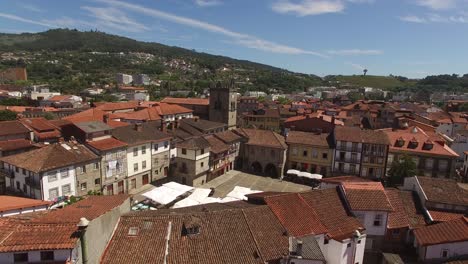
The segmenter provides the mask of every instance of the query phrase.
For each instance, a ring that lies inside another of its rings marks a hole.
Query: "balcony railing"
[[[336,149],[341,151],[354,152],[361,152],[362,150],[362,148],[356,147],[340,146],[336,146]]]
[[[348,158],[336,157],[336,161],[340,162],[353,163],[360,163],[360,160],[357,158]]]
[[[0,169],[0,174],[5,177],[10,178],[14,178],[15,176],[14,172],[13,171],[9,171],[5,169]]]

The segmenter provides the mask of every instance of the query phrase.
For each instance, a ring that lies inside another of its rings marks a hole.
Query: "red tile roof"
[[[128,110],[137,108],[139,106],[139,102],[137,101],[129,101],[127,102],[118,102],[112,103],[114,102],[99,103],[95,103],[96,107],[94,108],[101,110],[101,111],[110,112],[121,110]]]
[[[460,218],[461,218],[465,215],[461,214],[453,213],[440,211],[430,210],[429,209],[429,213],[434,222],[444,222],[454,220]]]
[[[388,145],[390,144],[390,140],[385,133],[379,130],[364,130],[357,127],[339,126],[335,128],[335,137],[337,141],[341,141],[361,143],[379,144]]]
[[[468,241],[468,219],[465,217],[453,220],[424,227],[415,230],[414,233],[418,245],[422,246],[426,246],[440,244],[444,244],[464,241]]]
[[[47,101],[61,101],[69,99],[72,96],[70,95],[56,95],[54,96],[50,97],[52,98],[47,99]]]
[[[299,144],[304,145],[319,146],[328,148],[329,146],[329,135],[324,133],[320,134],[306,132],[296,131],[290,131],[287,135],[286,142],[289,144]]]
[[[54,130],[56,127],[53,125],[46,119],[42,117],[37,117],[39,118],[24,118],[19,121],[26,126],[39,132],[46,131]]]
[[[394,131],[391,129],[385,129],[379,130],[384,132],[388,137],[390,141],[390,152],[404,152],[418,154],[434,155],[448,157],[453,158],[458,157],[458,154],[453,151],[448,145],[438,143],[446,141],[438,135],[432,132],[424,130],[416,126],[414,126],[406,129],[402,129]],[[425,142],[427,142],[430,141],[433,143],[433,147],[430,149],[424,149]],[[397,143],[397,141],[403,139],[403,146],[400,147]],[[417,142],[417,146],[410,146],[410,141],[413,141]]]
[[[253,129],[240,128],[235,130],[234,132],[248,139],[247,145],[252,145],[256,146],[269,147],[276,148],[287,149],[287,145],[286,145],[284,137],[272,131]]]
[[[388,198],[394,210],[394,211],[389,213],[388,215],[388,219],[387,226],[389,229],[395,229],[400,228],[409,227],[410,225],[407,213],[406,213],[404,205],[402,199],[400,195],[400,190],[392,188],[390,189],[386,189],[385,191]]]
[[[371,181],[364,178],[356,176],[337,176],[335,177],[329,177],[321,179],[321,182],[337,184],[341,184],[347,182],[366,182]]]
[[[204,136],[204,137],[209,144],[211,146],[210,151],[216,154],[222,153],[228,151],[230,147],[227,145],[225,143],[214,136],[212,135],[207,135],[209,136]]]
[[[158,112],[157,108],[153,107],[149,107],[133,112],[129,112],[115,113],[114,116],[123,119],[127,120],[131,120],[150,121],[158,120],[162,119]]]
[[[93,148],[100,151],[105,151],[113,149],[122,148],[126,147],[129,145],[125,143],[114,138],[107,138],[109,139],[104,139],[100,140],[87,142],[87,146],[88,145]]]
[[[27,128],[20,122],[16,120],[12,121],[4,121],[0,122],[0,136],[14,135],[17,134],[25,134],[30,132],[31,131]]]
[[[48,201],[45,201],[20,197],[1,195],[0,196],[0,212],[29,208],[33,207],[46,206],[52,204]]]
[[[417,179],[423,190],[429,202],[448,204],[466,206],[468,206],[468,191],[460,186],[455,180],[449,179],[444,179],[438,178],[417,176]]]
[[[342,184],[344,189],[346,197],[352,209],[356,211],[393,211],[393,209],[386,194],[385,190],[383,186],[380,182],[346,182]]]
[[[117,127],[126,126],[130,124],[113,120],[116,116],[103,111],[96,108],[92,108],[82,112],[62,118],[76,124],[78,123],[96,121],[104,122],[105,121],[105,117],[107,114],[108,118],[106,124],[112,127]]]
[[[303,198],[298,193],[286,194],[264,198],[267,204],[279,220],[292,236],[301,237],[301,236],[322,234],[327,232],[327,228],[321,223],[317,214]]]
[[[163,103],[176,104],[195,105],[201,105],[208,106],[209,104],[209,99],[199,98],[179,98],[167,97],[160,101]]]
[[[187,113],[191,113],[194,111],[193,110],[180,106],[176,104],[160,103],[153,107],[157,108],[156,109],[158,114],[163,116],[168,115],[173,115]]]
[[[22,149],[28,148],[32,148],[33,146],[30,140],[24,139],[18,139],[16,140],[0,141],[0,151],[8,151]]]
[[[228,131],[219,132],[214,134],[214,136],[220,139],[226,143],[231,143],[242,140],[241,139],[241,137],[230,130],[226,130]]]

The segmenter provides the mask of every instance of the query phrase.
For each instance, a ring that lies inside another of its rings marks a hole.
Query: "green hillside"
[[[379,76],[367,75],[365,76],[361,75],[357,75],[347,76],[339,75],[337,76],[332,76],[331,80],[339,81],[342,86],[349,84],[353,86],[362,87],[370,87],[379,88],[387,90],[393,90],[400,87],[410,87],[416,84],[418,82],[415,80],[410,80],[406,78],[402,77],[390,76]]]

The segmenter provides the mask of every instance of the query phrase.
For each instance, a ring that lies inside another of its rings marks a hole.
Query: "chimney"
[[[303,244],[302,240],[297,240],[296,251],[296,255],[298,256],[302,256],[302,248]]]
[[[103,117],[103,122],[107,124],[109,120],[109,114],[104,114]]]
[[[142,132],[142,124],[140,123],[136,123],[134,127],[135,131],[140,132]]]

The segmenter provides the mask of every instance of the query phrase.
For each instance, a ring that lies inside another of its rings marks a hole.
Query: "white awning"
[[[174,182],[170,182],[162,185],[163,186],[167,187],[171,189],[179,191],[188,192],[194,189],[194,187],[189,186],[181,184]]]
[[[211,191],[212,190],[208,189],[196,188],[188,197],[174,204],[173,208],[178,208],[192,206],[202,204],[217,202],[218,201],[216,198],[208,197],[208,196]]]
[[[180,196],[194,189],[193,187],[188,186],[180,184],[173,182],[169,182],[160,187],[157,187],[143,194],[142,195],[160,204],[165,205],[170,203],[175,200]]]
[[[318,174],[313,174],[306,172],[301,172],[297,175],[300,177],[301,177],[312,179],[316,179],[318,180],[322,179],[322,175]]]
[[[287,174],[292,174],[297,175],[301,172],[300,171],[292,169],[291,169],[287,171]]]
[[[225,196],[228,197],[234,198],[238,200],[247,200],[247,199],[246,195],[254,193],[262,192],[257,190],[252,190],[249,188],[239,186],[235,186],[233,190]]]

